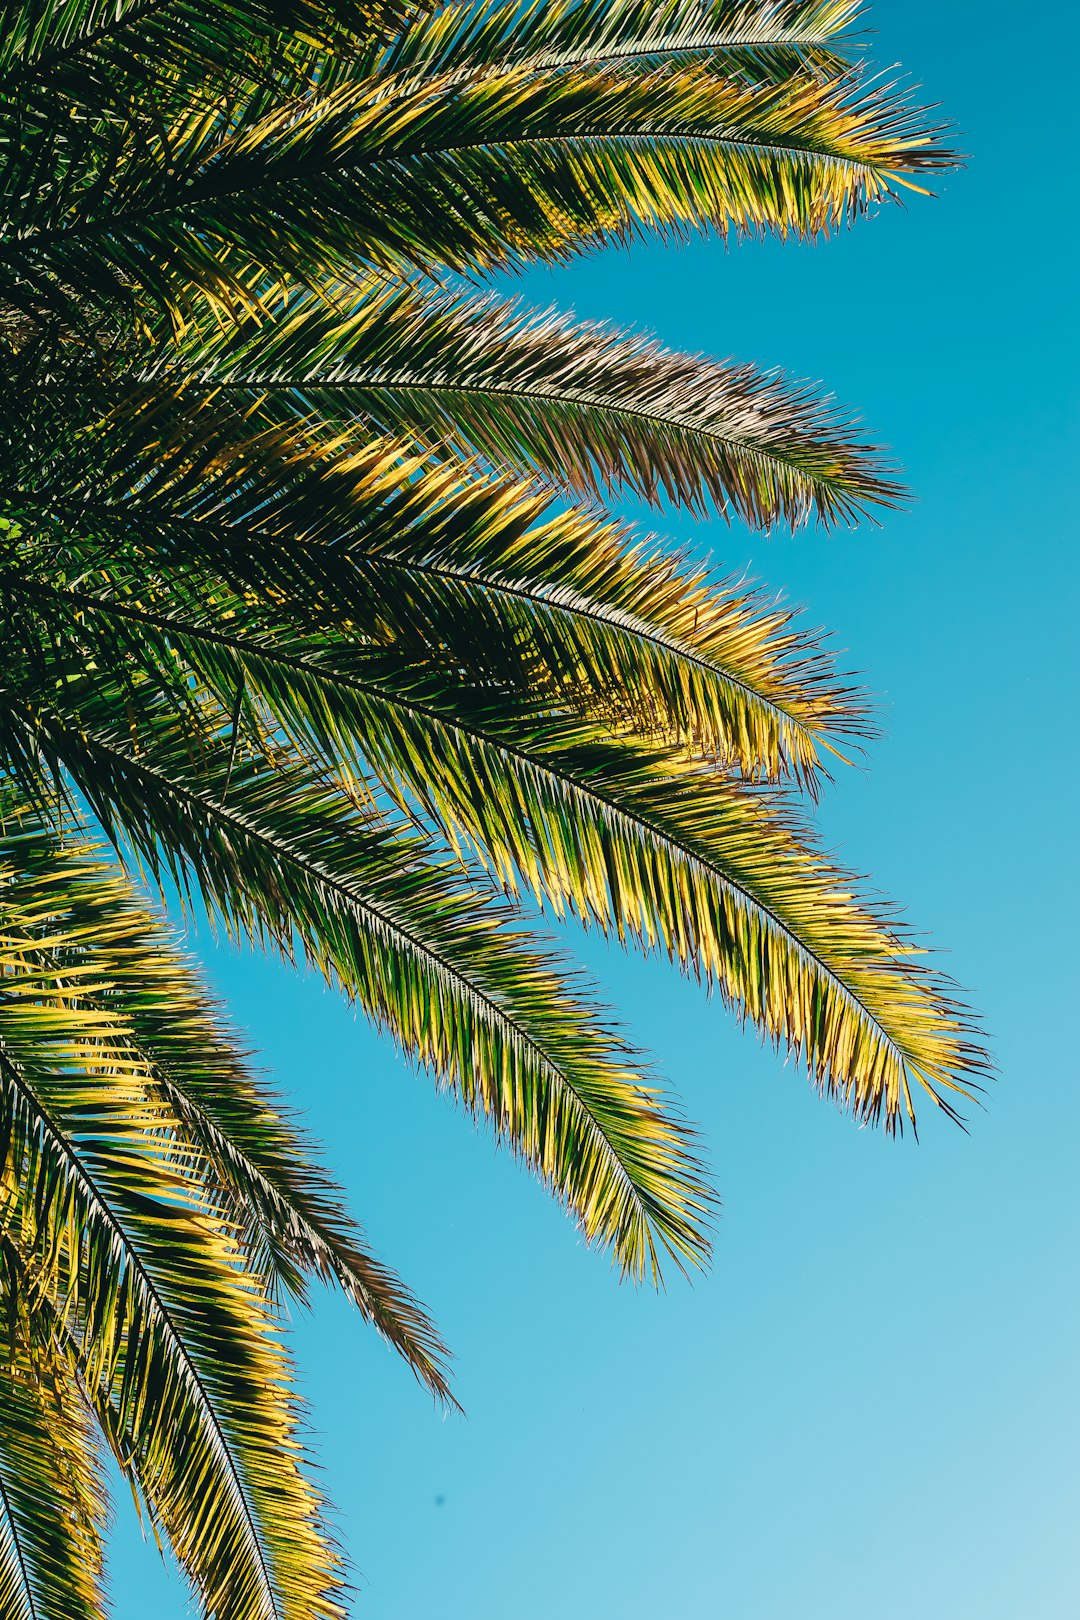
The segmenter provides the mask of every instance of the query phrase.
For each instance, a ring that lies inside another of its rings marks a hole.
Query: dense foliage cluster
[[[482,285],[491,273],[651,232],[816,236],[950,163],[931,122],[900,90],[853,67],[850,0],[462,0],[12,0],[0,8],[0,1302],[0,1610],[5,1620],[86,1620],[103,1612],[104,1447],[215,1620],[299,1620],[342,1613],[342,1570],[304,1454],[275,1307],[317,1277],[337,1282],[439,1396],[449,1398],[443,1348],[422,1309],[368,1249],[312,1152],[257,1082],[140,885],[179,887],[240,936],[314,964],[528,1162],[631,1278],[704,1258],[709,1198],[690,1135],[575,968],[535,929],[535,903],[677,960],[863,1119],[902,1126],[920,1093],[945,1107],[979,1070],[965,1015],[901,933],[815,845],[804,816],[825,766],[868,727],[864,706],[821,643],[770,602],[631,532],[607,510],[619,493],[768,525],[844,521],[900,495],[887,469],[837,410],[776,376],[669,352],[634,335],[526,309]]]

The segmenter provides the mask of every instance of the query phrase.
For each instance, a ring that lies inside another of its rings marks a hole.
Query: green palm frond
[[[473,848],[504,886],[523,881],[536,896],[647,945],[660,945],[684,965],[710,979],[768,1034],[804,1057],[817,1083],[846,1097],[862,1117],[913,1118],[912,1078],[939,1101],[979,1059],[946,990],[914,963],[910,946],[852,895],[851,879],[833,871],[766,798],[676,753],[644,749],[632,739],[501,688],[464,686],[459,679],[356,650],[333,658],[275,646],[265,633],[245,633],[235,614],[228,632],[172,621],[169,638],[220,702],[242,682],[299,746],[377,776],[388,793],[406,791],[459,847]],[[89,730],[90,694],[77,700],[81,729],[38,706],[38,737],[51,765],[68,769],[95,794],[94,809],[108,823],[113,805],[126,799],[125,829],[144,811],[153,783],[150,723],[130,735],[120,694],[112,705],[112,730]],[[139,783],[124,790],[127,772]]]
[[[667,60],[706,60],[716,72],[752,83],[787,79],[804,68],[835,75],[848,71],[851,58],[841,49],[863,9],[858,0],[667,0],[535,0],[530,6],[457,4],[440,7],[422,29],[407,30],[387,55],[386,68],[392,71],[486,71],[492,66],[526,66],[535,71],[595,66],[623,60],[654,64]]]
[[[21,881],[7,868],[3,897],[0,1099],[4,1129],[5,1233],[26,1277],[22,1292],[48,1301],[64,1331],[81,1385],[95,1411],[111,1410],[106,1432],[162,1527],[207,1612],[226,1620],[340,1614],[338,1560],[324,1527],[322,1500],[301,1473],[298,1415],[274,1321],[256,1277],[244,1268],[240,1240],[210,1194],[214,1179],[176,1129],[173,1117],[77,923],[34,881]]]
[[[814,235],[853,218],[894,189],[895,180],[933,174],[955,161],[926,130],[926,115],[885,84],[802,74],[777,84],[745,85],[697,64],[669,64],[645,71],[609,66],[543,74],[515,68],[462,80],[459,75],[382,81],[378,97],[365,81],[312,91],[269,107],[261,90],[223,122],[198,107],[161,137],[140,138],[121,122],[71,159],[62,181],[42,195],[15,161],[5,189],[15,228],[0,252],[0,295],[21,309],[63,307],[72,291],[90,304],[128,306],[137,286],[181,319],[192,312],[194,288],[223,311],[256,304],[260,275],[307,279],[316,271],[349,270],[360,259],[387,267],[482,269],[513,260],[558,259],[603,236],[647,228],[679,232],[694,226]]]
[[[144,380],[163,373],[178,386],[195,383],[238,395],[238,407],[280,417],[290,408],[335,424],[369,423],[371,432],[405,436],[427,450],[451,448],[466,457],[477,452],[497,469],[544,475],[553,485],[591,498],[627,489],[654,504],[663,498],[704,513],[710,506],[758,526],[852,519],[871,505],[895,505],[900,495],[873,449],[860,442],[843,415],[812,392],[746,366],[722,365],[665,350],[655,342],[553,313],[529,312],[491,297],[478,300],[374,283],[363,297],[352,284],[287,298],[272,319],[235,331],[210,328],[205,340],[142,370]]]
[[[331,7],[318,0],[254,0],[242,5],[232,0],[7,0],[0,11],[0,91],[9,96],[22,85],[46,85],[54,93],[83,94],[95,82],[105,91],[133,81],[160,82],[187,70],[186,89],[197,71],[237,75],[239,52],[242,66],[273,66],[275,50],[299,37],[326,50],[339,41],[356,47],[423,8],[390,0],[335,0]]]
[[[258,1330],[258,1296],[237,1273],[235,1254],[212,1237],[190,1209],[187,1181],[161,1165],[158,1139],[168,1120],[143,1095],[118,1095],[115,1075],[72,1082],[74,1065],[115,1067],[116,1052],[104,1042],[89,1053],[83,1018],[65,1040],[56,1033],[62,1021],[35,1012],[21,1041],[12,1039],[12,1019],[5,1017],[0,1068],[10,1108],[12,1172],[24,1183],[19,1239],[34,1261],[28,1267],[30,1287],[48,1292],[80,1347],[80,1376],[95,1402],[116,1402],[122,1451],[208,1612],[225,1616],[335,1614],[336,1570],[319,1523],[322,1506],[296,1470],[295,1423],[285,1391],[286,1368],[265,1320]],[[63,1075],[43,1071],[43,1026],[64,1065]],[[76,1235],[80,1252],[71,1254],[68,1232]]]
[[[205,1169],[207,1195],[225,1212],[257,1275],[306,1300],[309,1274],[338,1285],[439,1398],[450,1400],[445,1368],[446,1351],[429,1319],[394,1273],[367,1250],[362,1233],[343,1212],[343,1193],[319,1167],[312,1148],[282,1114],[278,1103],[259,1086],[186,963],[133,892],[130,883],[67,829],[57,832],[8,808],[0,856],[7,879],[15,888],[28,886],[37,909],[64,914],[68,931],[84,955],[89,954],[108,993],[94,997],[84,988],[81,1006],[97,1015],[120,1015],[160,1102],[172,1111],[172,1134],[192,1149]]]
[[[490,1119],[499,1135],[543,1176],[578,1219],[587,1237],[610,1245],[622,1270],[640,1278],[658,1266],[655,1237],[677,1258],[702,1259],[707,1198],[687,1133],[661,1107],[629,1047],[605,1031],[575,976],[521,935],[483,887],[458,875],[457,862],[434,859],[426,841],[382,831],[311,769],[263,760],[233,768],[226,794],[227,749],[206,750],[196,774],[183,731],[168,732],[159,720],[154,745],[144,731],[136,753],[124,718],[115,726],[106,697],[99,705],[100,721],[74,727],[62,714],[39,714],[47,760],[74,772],[102,824],[131,841],[145,862],[167,859],[177,880],[194,884],[235,930],[291,953],[294,936],[311,961],[343,987],[412,1054],[433,1067],[471,1110]]]
[[[238,481],[233,463],[228,499],[214,480],[203,492],[219,554],[244,576],[226,605],[220,580],[208,582],[183,615],[81,595],[77,606],[88,623],[98,615],[127,641],[156,693],[163,689],[154,668],[189,667],[197,683],[216,695],[221,726],[240,687],[261,710],[267,734],[282,726],[300,752],[339,762],[339,770],[376,775],[384,791],[420,805],[455,847],[473,850],[503,886],[518,885],[620,935],[661,947],[712,981],[769,1036],[802,1055],[817,1083],[846,1097],[861,1117],[914,1118],[913,1083],[941,1101],[979,1061],[947,988],[921,969],[890,923],[853,898],[852,880],[824,863],[781,806],[679,753],[652,748],[561,703],[554,691],[530,699],[492,670],[483,681],[464,682],[456,660],[448,667],[359,640],[349,627],[366,609],[349,597],[349,554],[329,542],[343,516],[333,497],[369,488],[379,466],[353,457],[350,480],[319,479],[303,507],[287,505],[281,471],[265,486],[251,461]],[[152,785],[146,755],[161,732],[152,709],[143,725],[136,688],[96,703],[78,690],[86,657],[73,651],[50,675],[53,688],[66,683],[73,715],[35,698],[37,745],[52,766],[73,772],[108,825],[114,803],[125,802],[125,829],[143,814]],[[276,529],[285,514],[303,579],[282,577],[254,532],[261,523]],[[158,456],[164,487],[190,502],[201,477],[188,454],[173,468]],[[304,509],[314,514],[323,542],[297,546]],[[303,600],[309,622],[292,623],[276,604]],[[182,782],[184,770],[178,742],[167,774]],[[186,587],[191,592],[196,559],[184,556]],[[41,642],[41,658],[60,632],[54,626]]]
[[[500,1133],[548,1178],[578,1216],[586,1232],[611,1244],[623,1268],[638,1275],[655,1267],[652,1226],[675,1254],[702,1254],[700,1178],[679,1127],[666,1121],[635,1067],[633,1054],[595,1027],[595,1014],[553,958],[526,948],[476,883],[457,882],[455,862],[435,861],[423,840],[389,836],[307,762],[236,762],[229,737],[214,748],[213,726],[224,729],[234,693],[246,682],[233,656],[228,666],[229,698],[192,754],[192,714],[186,702],[178,725],[161,703],[175,688],[130,679],[112,692],[96,671],[99,658],[74,647],[63,675],[55,663],[56,625],[46,630],[30,669],[65,694],[62,710],[41,689],[24,709],[9,704],[5,751],[14,759],[23,736],[29,768],[35,751],[44,761],[40,792],[47,793],[53,766],[72,772],[103,824],[132,836],[144,860],[156,861],[158,841],[183,861],[175,876],[194,876],[207,898],[247,934],[264,932],[286,952],[297,936],[313,962],[340,982],[412,1052],[453,1083],[467,1105],[491,1117]],[[138,623],[132,661],[149,658],[148,677],[173,663],[166,641],[178,645],[185,623],[176,619],[164,628]],[[222,657],[212,634],[194,641]],[[29,623],[20,622],[16,632],[29,648]],[[83,712],[75,724],[66,699]],[[87,597],[90,624],[99,622]]]
[[[334,747],[352,719],[356,752],[387,786],[403,783],[452,839],[472,846],[500,881],[513,888],[522,880],[533,894],[640,945],[661,947],[688,969],[717,984],[729,1000],[768,1035],[801,1056],[821,1089],[842,1096],[862,1119],[884,1118],[890,1129],[914,1118],[913,1083],[947,1109],[946,1091],[964,1091],[963,1075],[977,1073],[981,1061],[965,1016],[942,981],[922,969],[895,927],[854,896],[851,876],[831,869],[796,826],[758,794],[672,754],[649,752],[580,719],[554,720],[548,707],[404,670],[385,668],[337,678],[333,739],[313,716],[309,682],[299,681],[289,720],[325,748]],[[245,660],[249,681],[267,683],[279,713],[286,710],[285,679],[273,658],[260,670],[256,654]]]
[[[9,472],[10,499],[28,538],[10,545],[6,584],[12,603],[11,642],[24,660],[41,640],[34,678],[44,678],[46,652],[75,617],[80,635],[118,637],[132,660],[154,659],[156,681],[170,683],[181,708],[189,690],[167,646],[172,622],[213,624],[259,602],[275,605],[274,635],[279,644],[301,634],[307,652],[320,643],[399,649],[415,659],[447,662],[475,678],[551,689],[561,701],[702,749],[755,777],[788,775],[811,784],[838,740],[866,734],[865,704],[838,673],[816,637],[742,584],[721,582],[701,566],[582,512],[551,512],[542,494],[441,468],[421,474],[391,447],[378,443],[355,452],[311,440],[303,423],[268,435],[218,413],[213,401],[177,412],[172,394],[127,389],[124,413],[109,426],[98,418],[76,448],[43,466],[37,448],[49,435],[49,420],[25,394],[11,397],[11,435],[25,434],[24,467]],[[55,554],[78,584],[61,588],[50,572]],[[223,465],[217,446],[227,433],[232,451]],[[108,640],[86,655],[109,661]]]
[[[881,903],[825,856],[802,817],[829,763],[871,733],[867,705],[821,638],[761,593],[604,515],[619,492],[767,527],[850,520],[902,497],[888,462],[824,395],[748,366],[673,353],[646,338],[477,294],[483,275],[651,232],[820,237],[952,166],[940,128],[900,84],[864,73],[853,37],[856,0],[461,0],[107,0],[13,0],[0,6],[0,1121],[0,1304],[8,1332],[0,1379],[0,1609],[15,1620],[101,1615],[103,1506],[97,1448],[107,1446],[156,1534],[170,1542],[206,1620],[330,1620],[343,1612],[341,1563],[307,1464],[278,1307],[318,1278],[339,1285],[435,1394],[449,1401],[443,1344],[411,1293],[371,1252],[308,1144],[258,1079],[140,888],[177,886],[238,936],[314,964],[534,1170],[625,1275],[656,1278],[665,1253],[687,1269],[706,1258],[710,1196],[693,1136],[585,982],[534,926],[536,907],[673,958],[863,1120],[902,1130],[926,1097],[954,1116],[986,1068],[971,1015]]]
[[[103,1545],[108,1495],[98,1444],[74,1369],[54,1344],[31,1333],[30,1315],[19,1277],[0,1241],[0,1314],[4,1323],[4,1349],[0,1373],[0,1611],[7,1620],[104,1620]]]

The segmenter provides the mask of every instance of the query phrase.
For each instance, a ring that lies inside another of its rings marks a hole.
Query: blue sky
[[[529,297],[652,330],[671,345],[742,357],[823,381],[898,452],[919,501],[877,530],[768,539],[672,516],[664,530],[766,580],[827,627],[879,697],[884,732],[863,772],[846,772],[820,810],[829,843],[905,907],[986,1016],[1000,1075],[969,1136],[928,1115],[919,1146],[860,1131],[669,967],[581,944],[634,1036],[648,1044],[703,1131],[724,1207],[711,1275],[660,1296],[623,1287],[532,1181],[317,983],[201,943],[212,978],[267,1067],[304,1111],[377,1247],[429,1304],[454,1349],[465,1418],[443,1418],[371,1332],[328,1296],[294,1330],[323,1472],[368,1620],[974,1620],[1064,1620],[1077,1612],[1080,1458],[1077,1156],[1076,947],[1077,428],[1076,231],[1072,162],[1076,12],[1053,2],[1025,15],[992,0],[877,0],[877,60],[905,63],[957,124],[971,163],[931,202],[916,198],[819,247],[646,247],[527,279]],[[118,1499],[116,1614],[169,1620],[188,1611],[183,1593]]]

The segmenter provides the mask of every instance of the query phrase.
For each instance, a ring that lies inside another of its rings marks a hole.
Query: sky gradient
[[[525,278],[527,297],[650,330],[672,345],[753,361],[823,382],[897,452],[918,502],[877,529],[766,539],[673,515],[649,523],[803,604],[877,696],[882,732],[863,771],[845,771],[820,808],[828,844],[898,902],[984,1014],[999,1074],[967,1136],[924,1108],[920,1144],[860,1131],[671,967],[575,939],[632,1036],[647,1045],[702,1132],[722,1203],[712,1274],[659,1295],[623,1287],[536,1184],[320,984],[199,939],[211,978],[265,1067],[306,1116],[375,1246],[429,1305],[452,1347],[465,1418],[443,1417],[381,1342],[331,1296],[296,1321],[294,1338],[320,1462],[367,1620],[1068,1620],[1080,1611],[1078,1072],[1076,798],[1078,360],[1073,105],[1076,9],[1053,2],[1021,15],[995,0],[876,0],[877,62],[903,62],[957,126],[970,163],[931,201],[916,196],[825,245],[643,247]],[[173,1620],[189,1611],[185,1596],[119,1495],[113,1590],[119,1620]]]

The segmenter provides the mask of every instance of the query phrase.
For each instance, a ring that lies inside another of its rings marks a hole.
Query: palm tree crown
[[[816,846],[802,814],[829,762],[869,729],[865,705],[818,639],[766,599],[631,531],[607,510],[619,493],[768,525],[847,521],[902,497],[888,467],[835,407],[778,377],[670,352],[635,335],[528,309],[482,287],[490,273],[648,232],[821,235],[952,162],[928,116],[897,87],[852,67],[850,0],[538,0],[532,5],[364,0],[9,0],[0,29],[0,349],[0,552],[5,610],[0,636],[0,1283],[11,1348],[0,1379],[0,1611],[13,1620],[103,1613],[101,1447],[108,1447],[214,1620],[290,1620],[343,1613],[341,1563],[308,1472],[276,1305],[316,1276],[338,1283],[436,1394],[449,1400],[444,1349],[420,1305],[366,1246],[313,1153],[262,1086],[139,887],[140,877],[197,898],[236,935],[314,964],[532,1167],[627,1276],[656,1277],[664,1253],[688,1268],[705,1258],[710,1197],[690,1133],[574,967],[533,926],[530,903],[670,957],[711,986],[861,1119],[901,1128],[921,1093],[949,1112],[983,1065],[967,1015],[897,927]]]

